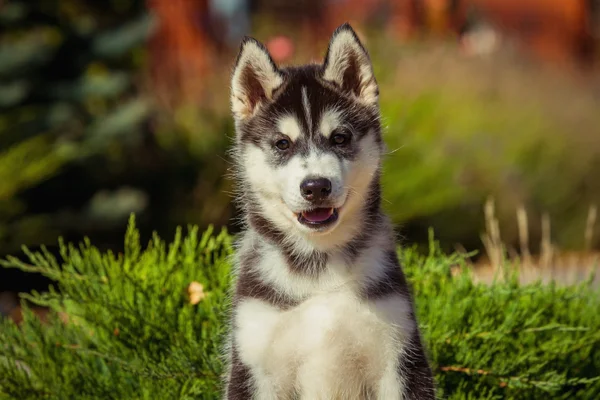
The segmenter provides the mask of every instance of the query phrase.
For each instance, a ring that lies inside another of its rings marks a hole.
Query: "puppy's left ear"
[[[323,79],[333,83],[345,92],[353,96],[362,103],[369,105],[377,105],[379,93],[371,62],[368,54],[354,31],[347,23],[336,29],[330,41],[323,67]]]
[[[274,62],[267,49],[258,41],[247,36],[242,42],[231,80],[231,105],[234,116],[237,120],[244,120],[255,114],[259,108],[272,99],[273,91],[283,83],[284,79],[283,75]]]

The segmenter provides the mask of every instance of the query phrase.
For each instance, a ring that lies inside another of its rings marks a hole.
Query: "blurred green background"
[[[553,244],[565,250],[584,251],[584,229],[590,208],[600,201],[600,105],[599,42],[600,2],[595,0],[565,1],[413,0],[324,1],[164,0],[147,1],[125,0],[8,0],[0,5],[0,255],[19,254],[20,246],[52,245],[60,235],[73,242],[87,235],[99,248],[119,250],[129,214],[134,211],[144,238],[154,230],[169,238],[178,224],[225,225],[237,232],[228,173],[231,163],[226,154],[234,133],[228,108],[229,74],[241,37],[250,33],[267,44],[276,60],[285,63],[319,60],[334,28],[349,19],[370,50],[379,80],[388,154],[385,161],[384,186],[385,207],[392,216],[404,243],[427,243],[428,227],[433,227],[444,248],[482,249],[481,234],[485,229],[483,205],[488,196],[495,199],[504,242],[518,248],[517,207],[524,206],[528,214],[533,253],[540,239],[542,215],[551,216]],[[0,269],[0,290],[27,290],[39,283],[14,272]],[[596,234],[590,244],[595,249],[600,243]]]

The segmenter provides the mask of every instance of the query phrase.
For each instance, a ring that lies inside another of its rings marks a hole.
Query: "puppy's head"
[[[284,232],[299,231],[309,236],[332,231],[342,224],[352,222],[368,202],[373,186],[377,184],[380,161],[383,148],[379,118],[378,89],[369,56],[351,27],[346,24],[334,31],[323,63],[280,69],[273,61],[265,47],[254,39],[246,38],[242,43],[232,77],[231,88],[231,104],[236,126],[236,157],[239,164],[242,183],[241,190],[258,205],[260,213]]]

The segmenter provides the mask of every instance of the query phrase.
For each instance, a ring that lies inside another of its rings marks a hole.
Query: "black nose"
[[[307,200],[312,201],[319,201],[323,200],[327,198],[331,192],[331,183],[329,179],[323,178],[311,178],[303,181],[300,186],[301,193],[303,197]]]

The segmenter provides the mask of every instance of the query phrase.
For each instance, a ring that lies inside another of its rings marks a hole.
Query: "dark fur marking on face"
[[[256,267],[261,260],[260,252],[260,248],[254,248],[241,255],[240,266],[240,271],[236,288],[235,297],[235,301],[238,302],[245,298],[251,298],[264,301],[280,309],[285,310],[297,305],[297,301],[291,299],[263,280],[256,271]]]
[[[349,133],[348,143],[337,145],[333,143],[331,137],[328,138],[320,134],[314,136],[312,140],[316,145],[316,147],[319,151],[332,153],[340,159],[355,160],[359,152],[358,143],[363,136],[354,137]]]
[[[306,138],[301,137],[291,142],[289,148],[285,150],[281,150],[276,148],[276,143],[279,139],[279,135],[274,136],[272,141],[268,143],[268,147],[265,149],[268,155],[270,152],[269,162],[271,166],[281,166],[286,164],[294,155],[298,154],[303,155],[307,155],[310,149],[309,144]]]
[[[327,253],[314,250],[308,254],[299,254],[285,239],[285,235],[263,216],[259,212],[248,212],[249,224],[265,239],[278,247],[282,252],[288,267],[292,272],[306,275],[317,276],[325,269],[328,258]]]

